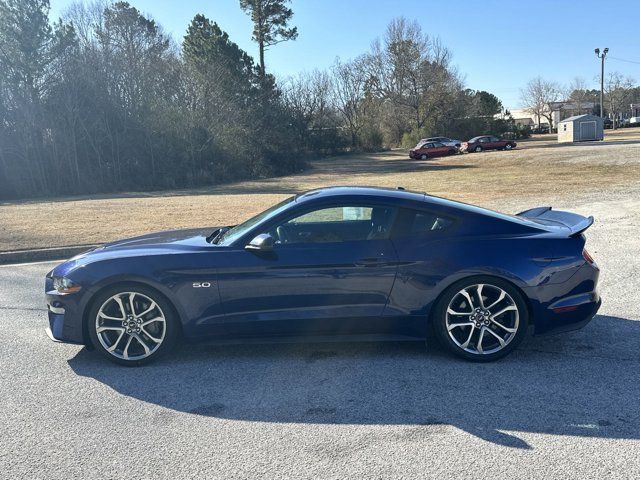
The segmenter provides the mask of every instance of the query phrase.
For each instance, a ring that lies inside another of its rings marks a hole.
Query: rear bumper
[[[535,325],[534,333],[537,335],[557,333],[576,330],[585,327],[597,313],[601,305],[601,298],[597,286],[599,274],[599,269],[594,265],[585,263],[572,277],[563,283],[545,286],[537,291],[539,301],[533,307],[533,313]]]
[[[591,301],[573,306],[576,309],[555,314],[557,318],[555,320],[552,327],[540,332],[536,331],[536,335],[543,335],[559,333],[577,330],[586,326],[595,316],[601,305],[601,298],[598,296]]]

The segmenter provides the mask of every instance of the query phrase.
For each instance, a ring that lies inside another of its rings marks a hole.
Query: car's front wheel
[[[512,144],[506,144],[505,149],[507,150],[511,150],[513,148]]]
[[[421,160],[425,160],[429,157],[425,154],[422,154],[420,157]]]
[[[528,325],[528,311],[523,297],[513,285],[503,280],[491,277],[474,277],[457,283],[447,289],[435,307],[433,320],[436,333],[444,345],[455,354],[468,360],[483,362],[495,360],[508,354],[524,339]]]
[[[89,336],[95,348],[110,360],[123,365],[139,365],[154,360],[171,349],[175,342],[178,332],[177,318],[171,305],[162,295],[152,289],[139,285],[132,284],[109,288],[97,295],[87,319]]]
[[[477,146],[474,148],[474,152],[478,153],[483,151],[481,150],[483,150],[481,146]]]

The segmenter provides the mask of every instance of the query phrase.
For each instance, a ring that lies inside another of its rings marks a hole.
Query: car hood
[[[210,227],[208,228],[190,229],[174,230],[158,232],[107,243],[95,250],[112,251],[126,249],[172,249],[181,250],[208,245],[207,237],[219,227]]]
[[[210,228],[191,229],[164,231],[107,243],[80,254],[59,265],[50,272],[47,276],[64,276],[72,271],[92,263],[120,258],[187,252],[195,252],[216,247],[207,241],[207,237],[220,227],[208,227]]]

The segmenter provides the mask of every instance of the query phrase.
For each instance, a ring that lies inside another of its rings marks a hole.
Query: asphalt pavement
[[[529,339],[508,358],[492,364],[474,364],[455,359],[435,346],[428,351],[414,343],[233,346],[183,346],[164,360],[138,369],[116,366],[81,347],[52,343],[45,334],[46,316],[43,297],[43,277],[54,263],[0,267],[0,478],[397,478],[640,478],[640,294],[639,201],[626,199],[574,204],[579,213],[596,214],[597,223],[588,233],[588,247],[602,268],[601,285],[603,304],[600,314],[583,330],[569,334]]]

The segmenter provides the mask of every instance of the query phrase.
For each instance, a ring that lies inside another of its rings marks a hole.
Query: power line
[[[636,61],[624,59],[619,58],[611,56],[607,57],[610,59],[611,59],[628,63],[636,64],[640,65],[640,61]]]

